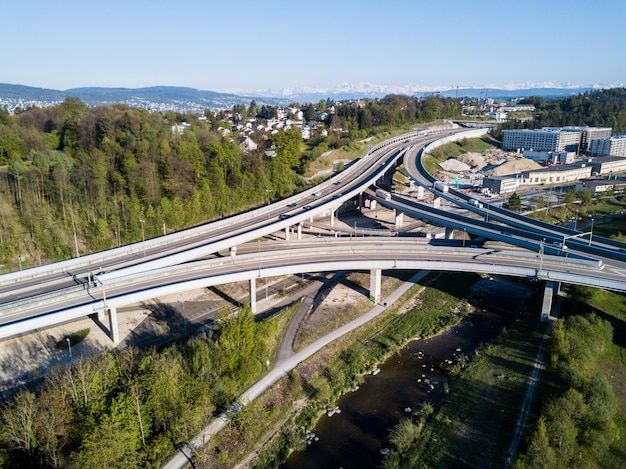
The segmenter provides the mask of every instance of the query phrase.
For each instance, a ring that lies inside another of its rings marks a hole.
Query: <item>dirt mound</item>
[[[472,171],[477,171],[481,169],[487,165],[486,161],[480,153],[468,152],[461,155],[457,158],[460,162],[464,163],[471,167]]]
[[[501,164],[495,168],[486,172],[487,175],[494,176],[502,176],[506,175],[519,173],[524,171],[542,168],[542,166],[535,162],[529,159],[525,158],[518,159],[512,159]]]
[[[453,158],[452,158],[438,164],[446,171],[459,172],[465,172],[471,170],[470,166]]]

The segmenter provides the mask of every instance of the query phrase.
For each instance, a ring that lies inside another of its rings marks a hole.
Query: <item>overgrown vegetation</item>
[[[87,328],[82,330],[71,333],[63,339],[59,340],[56,344],[56,349],[58,350],[62,349],[66,349],[70,346],[76,345],[84,340],[88,335],[91,329]]]
[[[606,462],[619,463],[615,460],[611,461],[610,448],[619,438],[618,423],[620,419],[618,401],[602,367],[602,359],[612,344],[612,325],[593,314],[586,316],[573,316],[557,323],[554,328],[551,341],[551,367],[556,370],[562,388],[561,392],[546,404],[529,441],[526,451],[515,463],[516,468],[552,467],[556,468],[583,467],[618,467]]]
[[[272,106],[235,105],[231,117],[207,110],[204,116],[154,113],[120,104],[90,108],[76,98],[69,98],[56,107],[24,109],[14,116],[0,109],[0,262],[8,269],[15,268],[19,256],[24,256],[24,266],[69,258],[75,254],[74,236],[80,253],[84,254],[161,235],[165,231],[178,230],[256,206],[266,201],[283,197],[302,189],[304,184],[299,175],[325,151],[343,148],[359,151],[364,147],[356,141],[375,135],[439,118],[460,116],[460,106],[452,99],[389,96],[380,100],[369,100],[361,107],[348,103],[320,101],[318,112],[333,107],[325,119],[314,126],[310,139],[305,146],[297,126],[276,133],[244,132],[243,124],[255,125],[276,116],[278,110]],[[258,147],[247,152],[239,145],[246,134]],[[172,131],[171,127],[182,122],[190,124],[184,132]],[[315,108],[308,104],[305,108],[308,118],[315,119]],[[276,151],[272,158],[264,152],[272,147]],[[223,132],[234,127],[235,132]]]
[[[623,196],[619,196],[609,193],[593,198],[587,189],[576,190],[570,189],[566,193],[562,204],[550,206],[542,195],[532,200],[536,208],[527,216],[552,223],[563,224],[567,222],[575,223],[577,228],[581,230],[591,225],[591,219],[594,219],[594,234],[623,240],[623,233],[626,233],[626,222],[622,217],[607,223],[595,219],[605,216],[614,215],[622,215],[626,207],[626,200]]]
[[[431,276],[424,282],[429,286],[419,293],[417,305],[401,314],[402,306],[425,287],[417,284],[383,315],[328,346],[324,356],[329,360],[318,363],[316,371],[309,377],[304,378],[301,373],[295,372],[290,375],[287,385],[280,387],[298,390],[290,399],[295,400],[302,396],[309,396],[306,406],[289,420],[264,448],[256,459],[254,468],[274,468],[293,450],[301,448],[307,429],[313,428],[320,414],[332,406],[340,395],[360,383],[364,374],[369,373],[374,365],[400,350],[408,340],[418,337],[428,337],[461,320],[467,312],[463,307],[465,298],[478,278],[475,274],[449,273]],[[311,365],[305,364],[299,368],[304,369]],[[230,466],[237,460],[229,460]],[[225,462],[222,467],[230,467]],[[314,356],[310,361],[316,361]]]
[[[159,467],[173,454],[177,446],[188,441],[219,412],[229,407],[239,394],[266,370],[266,363],[273,360],[275,350],[267,344],[277,344],[272,338],[281,336],[286,322],[281,316],[293,314],[293,308],[273,318],[256,323],[247,305],[233,315],[223,312],[218,319],[216,332],[197,336],[185,341],[143,354],[131,348],[105,353],[97,358],[74,360],[73,368],[61,367],[48,372],[43,390],[38,395],[25,390],[4,407],[0,416],[0,466],[15,468],[50,467],[79,468],[128,467]],[[253,422],[262,426],[261,419]],[[256,408],[252,408],[241,419]]]

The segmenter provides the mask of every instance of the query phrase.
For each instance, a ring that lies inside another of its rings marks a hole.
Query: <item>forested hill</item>
[[[310,129],[311,138],[304,143],[300,127],[286,125],[278,131],[265,125],[268,119],[275,123],[278,109],[251,101],[250,106],[237,105],[232,108],[233,118],[227,119],[224,112],[215,114],[205,109],[204,115],[153,112],[121,104],[92,107],[75,98],[68,98],[59,105],[41,108],[33,107],[13,115],[0,109],[0,262],[4,271],[18,268],[18,257],[23,255],[25,267],[75,256],[74,232],[78,240],[80,254],[84,254],[138,241],[188,227],[260,205],[266,201],[286,196],[302,188],[303,180],[299,175],[309,162],[323,153],[387,129],[414,125],[435,119],[460,117],[460,106],[452,99],[433,97],[423,99],[391,95],[381,100],[371,100],[363,107],[320,100],[316,107],[310,104],[302,108],[305,122],[315,122]],[[241,144],[246,136],[258,146],[245,152]],[[173,131],[172,126],[184,122],[190,124],[183,132]],[[264,151],[272,146],[276,156],[269,157]],[[333,108],[334,113],[324,111],[327,104]]]
[[[600,91],[592,91],[566,98],[550,100],[540,97],[533,97],[525,99],[522,103],[532,103],[536,106],[535,118],[532,122],[531,127],[536,128],[547,126],[564,126],[568,125],[579,126],[608,127],[612,128],[614,133],[626,133],[626,88],[614,88]],[[513,128],[516,123],[509,123],[506,128]]]
[[[181,112],[202,112],[205,108],[216,109],[229,109],[238,104],[249,102],[254,99],[259,105],[286,105],[289,101],[285,99],[269,97],[253,97],[228,93],[200,90],[186,87],[160,86],[130,89],[124,88],[88,87],[68,89],[63,91],[18,85],[0,83],[0,107],[5,107],[12,104],[11,108],[16,107],[23,109],[34,105],[40,107],[57,104],[70,97],[77,98],[91,106],[122,103],[155,111],[174,110]]]

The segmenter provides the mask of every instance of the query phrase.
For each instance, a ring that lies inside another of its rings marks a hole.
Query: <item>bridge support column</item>
[[[108,307],[109,323],[111,338],[115,344],[119,344],[119,331],[117,317],[116,307]]]
[[[104,325],[105,323],[105,318],[106,312],[103,308],[103,310],[99,310],[97,313],[97,321]]]
[[[454,239],[453,230],[452,228],[447,228],[446,226],[445,231],[445,239]]]
[[[433,200],[433,208],[438,209],[440,209],[441,203],[441,197],[435,197]]]
[[[331,208],[330,213],[330,226],[334,226],[335,216],[335,212],[334,208]]]
[[[285,227],[285,240],[289,240],[290,238],[290,226],[286,226],[288,227]]]
[[[251,278],[249,282],[249,301],[251,309],[252,314],[256,314],[257,310],[256,291],[256,280],[255,278]]]
[[[299,222],[297,228],[297,239],[300,240],[302,239],[302,222]]]
[[[545,283],[543,300],[542,305],[541,317],[541,321],[548,321],[550,318],[550,314],[552,309],[553,299],[558,291],[560,287],[560,283],[552,281],[546,281]]]
[[[399,212],[394,209],[395,217],[395,227],[397,228],[401,228],[404,222],[404,212]]]
[[[370,298],[374,303],[378,303],[381,298],[381,269],[372,269],[370,272]]]

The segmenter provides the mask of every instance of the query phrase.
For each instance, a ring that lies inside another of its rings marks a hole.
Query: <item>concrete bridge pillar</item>
[[[404,222],[404,212],[398,212],[398,211],[394,209],[395,217],[395,228],[401,228]]]
[[[290,238],[290,226],[286,226],[288,227],[285,227],[285,240],[289,240]]]
[[[440,197],[435,197],[433,200],[433,208],[438,209],[440,209],[441,205],[441,202],[442,198]]]
[[[330,226],[334,226],[335,216],[335,209],[333,208],[331,208],[330,213]]]
[[[381,298],[381,269],[372,269],[370,272],[370,298],[374,303],[378,303]]]
[[[111,338],[115,344],[119,344],[119,331],[117,317],[116,307],[108,307],[109,318],[109,322]]]
[[[445,230],[445,239],[454,239],[453,229],[451,228],[446,227]]]
[[[256,314],[257,310],[256,291],[256,278],[251,278],[249,282],[249,301],[252,314]]]
[[[550,318],[550,312],[551,314],[553,300],[560,287],[560,283],[552,281],[546,281],[545,283],[543,300],[542,305],[541,317],[541,321],[548,321]]]
[[[299,222],[297,228],[297,239],[300,240],[302,239],[302,222]]]
[[[97,312],[97,321],[104,325],[105,323],[105,317],[106,313],[105,309],[103,309]]]
[[[237,246],[232,246],[230,249],[230,255],[234,257],[235,255],[236,257],[237,251]]]

